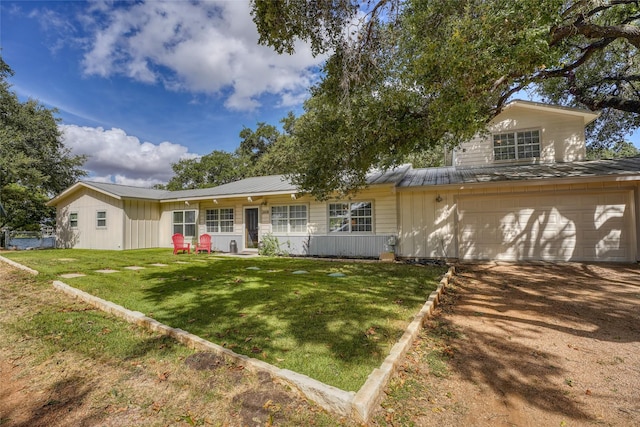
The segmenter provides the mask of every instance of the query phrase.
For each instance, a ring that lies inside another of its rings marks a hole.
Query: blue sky
[[[325,58],[313,58],[307,45],[298,44],[295,55],[278,55],[271,49],[257,44],[258,36],[250,15],[248,0],[210,1],[164,0],[119,2],[109,1],[22,1],[0,0],[0,45],[2,57],[16,73],[9,81],[21,99],[34,98],[49,107],[57,108],[66,145],[75,153],[89,155],[86,165],[91,180],[141,186],[167,182],[172,176],[171,164],[185,158],[193,158],[217,150],[234,151],[240,143],[239,133],[244,127],[255,128],[258,121],[276,125],[291,110],[298,114],[311,86],[318,77],[318,70]],[[639,147],[640,135],[635,135],[630,139]]]
[[[151,1],[143,2],[21,1],[1,0],[0,5],[0,43],[2,57],[16,73],[9,81],[21,99],[34,98],[49,107],[56,107],[67,146],[75,153],[90,155],[86,168],[91,172],[90,179],[145,186],[167,181],[172,174],[171,164],[181,159],[209,153],[214,150],[234,151],[240,143],[239,133],[243,127],[255,128],[258,121],[279,125],[279,120],[292,110],[299,114],[309,87],[315,80],[323,58],[313,58],[307,46],[300,44],[295,55],[278,55],[269,48],[257,44],[258,36],[250,15],[248,1]]]

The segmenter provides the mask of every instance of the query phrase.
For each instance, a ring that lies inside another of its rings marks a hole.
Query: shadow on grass
[[[13,424],[9,424],[18,427],[44,427],[52,425],[52,422],[61,425],[66,423],[76,425],[94,425],[100,421],[99,411],[90,411],[81,415],[75,413],[80,410],[84,403],[86,398],[90,395],[92,388],[89,381],[84,378],[77,376],[64,378],[59,380],[46,389],[41,391],[43,396],[42,400],[35,402],[27,402],[27,405],[33,409],[30,417],[24,421]],[[9,418],[9,423],[12,415],[10,411]]]
[[[436,285],[440,270],[428,270],[421,267],[407,267],[414,275],[398,281],[398,268],[379,265],[340,265],[348,278],[327,278],[328,273],[338,268],[338,263],[317,263],[315,269],[309,269],[309,261],[304,264],[309,270],[308,274],[292,275],[302,264],[280,260],[274,263],[260,262],[260,270],[247,270],[255,260],[224,260],[209,264],[184,266],[172,271],[149,271],[144,273],[145,286],[144,299],[155,307],[154,312],[146,314],[166,324],[184,329],[238,352],[294,370],[300,369],[300,363],[327,366],[315,367],[325,371],[325,377],[340,376],[351,370],[363,369],[364,375],[358,382],[362,383],[372,368],[378,366],[403,332],[404,328]],[[298,354],[294,360],[287,359],[287,354]],[[433,273],[422,278],[416,277],[429,271]],[[327,360],[317,358],[317,350]],[[298,359],[306,357],[311,359],[305,362]],[[338,386],[344,386],[338,377]]]

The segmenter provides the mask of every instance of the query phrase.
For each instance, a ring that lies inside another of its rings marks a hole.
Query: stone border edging
[[[35,270],[21,264],[2,256],[0,256],[0,260],[19,269],[26,271],[33,275],[37,275],[40,273],[39,272]]]
[[[129,310],[112,302],[101,299],[78,289],[72,287],[61,281],[53,281],[53,287],[72,297],[77,298],[101,310],[150,330],[167,335],[190,348],[205,351],[209,351],[238,363],[255,372],[264,371],[277,378],[282,380],[325,409],[347,417],[351,412],[351,406],[355,393],[345,391],[323,383],[307,376],[286,369],[282,369],[262,361],[239,354],[181,329],[168,326],[146,316],[141,312]]]
[[[451,266],[407,328],[401,338],[393,347],[379,368],[374,369],[358,392],[347,391],[328,385],[302,374],[277,367],[267,363],[235,352],[178,328],[173,328],[146,316],[141,312],[129,310],[117,304],[102,299],[70,286],[60,281],[53,281],[53,287],[72,297],[77,298],[103,311],[150,330],[167,335],[190,348],[212,352],[220,356],[225,357],[254,371],[264,371],[285,382],[303,395],[325,409],[343,416],[349,416],[361,422],[367,423],[384,396],[384,390],[395,370],[422,328],[426,319],[431,315],[450,280],[455,274],[455,267]],[[37,276],[38,272],[0,255],[0,260]]]
[[[423,307],[408,326],[405,332],[398,342],[393,346],[389,354],[378,369],[377,367],[368,377],[365,383],[356,394],[352,403],[353,415],[357,420],[367,423],[375,409],[382,401],[385,389],[393,373],[419,333],[428,317],[432,314],[445,288],[449,284],[449,280],[455,275],[455,267],[451,266],[434,291],[430,295]]]

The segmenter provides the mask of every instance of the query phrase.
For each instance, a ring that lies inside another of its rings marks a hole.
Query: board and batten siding
[[[522,107],[515,106],[508,109],[489,125],[489,134],[478,136],[467,142],[461,144],[454,151],[454,165],[458,167],[473,167],[490,166],[513,163],[508,161],[494,162],[492,133],[516,131],[521,130],[540,130],[541,145],[540,150],[540,158],[534,161],[542,163],[567,162],[584,160],[586,154],[585,149],[584,123],[582,117],[565,114],[538,111],[534,112]],[[531,163],[532,159],[517,161],[518,164]]]
[[[159,247],[159,234],[160,204],[156,202],[140,200],[123,200],[124,216],[124,245],[123,249],[133,249],[152,248]]]
[[[85,188],[70,197],[57,207],[57,246],[82,249],[98,249],[119,250],[124,249],[123,234],[122,201],[92,189]],[[106,227],[97,227],[97,211],[106,211]],[[69,225],[69,215],[74,212],[78,214],[78,227],[72,229]]]
[[[398,256],[406,258],[450,258],[483,259],[489,256],[472,248],[474,236],[484,233],[490,237],[495,234],[491,250],[495,252],[501,236],[506,236],[529,217],[528,235],[559,239],[565,238],[560,227],[556,227],[559,233],[555,237],[548,234],[553,228],[549,228],[542,234],[537,231],[543,225],[527,213],[537,209],[541,220],[559,218],[578,230],[576,236],[566,240],[565,245],[571,245],[574,240],[583,243],[582,247],[574,246],[564,253],[551,247],[553,240],[549,240],[545,249],[536,252],[529,242],[519,241],[520,249],[515,250],[504,247],[501,253],[491,254],[491,259],[544,259],[561,261],[572,260],[631,261],[638,258],[640,248],[637,236],[639,221],[637,213],[640,207],[638,196],[640,190],[637,184],[620,181],[612,182],[535,185],[516,184],[435,191],[415,188],[399,191],[399,244]],[[478,219],[489,228],[478,230]],[[491,215],[499,215],[498,221],[491,221]],[[570,206],[560,202],[564,199],[570,200]],[[579,203],[583,198],[589,206]],[[475,228],[470,235],[469,227]]]

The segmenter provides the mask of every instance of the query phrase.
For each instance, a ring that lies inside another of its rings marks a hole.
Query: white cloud
[[[198,2],[166,1],[150,1],[125,5],[121,3],[99,3],[89,10],[91,41],[83,62],[85,74],[102,76],[123,75],[138,81],[151,84],[160,83],[170,90],[181,90],[225,97],[225,106],[230,110],[249,111],[260,106],[258,99],[263,94],[274,94],[282,97],[281,105],[289,105],[293,99],[300,99],[317,76],[311,71],[322,62],[324,58],[313,58],[307,45],[299,44],[296,55],[278,55],[271,48],[257,45],[258,35],[251,17],[248,1],[210,1]]]
[[[119,184],[149,187],[159,183],[166,183],[173,175],[171,164],[186,158],[194,158],[199,156],[189,152],[187,147],[169,142],[155,144],[148,142],[141,142],[137,137],[129,135],[121,129],[114,128],[107,130],[100,127],[83,127],[75,125],[60,125],[65,145],[76,155],[87,155],[88,159],[84,166],[90,173],[90,179],[95,181],[114,182]]]

